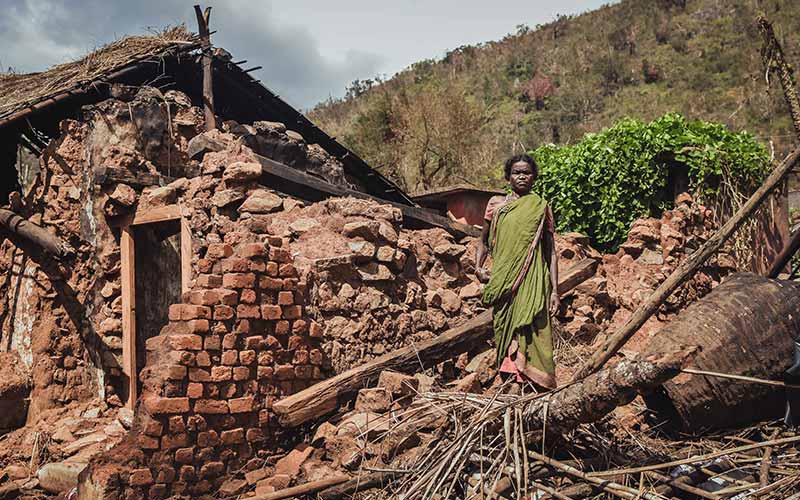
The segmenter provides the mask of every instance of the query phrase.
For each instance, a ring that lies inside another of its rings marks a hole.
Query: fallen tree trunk
[[[748,200],[714,235],[677,267],[672,273],[634,312],[630,317],[573,376],[572,381],[577,381],[600,369],[638,330],[658,309],[666,299],[695,273],[735,232],[756,210],[767,197],[782,181],[800,159],[800,148],[790,153],[778,167],[774,169],[764,182]]]
[[[406,371],[418,369],[421,362],[427,363],[424,369],[451,358],[459,353],[469,351],[490,339],[492,332],[492,311],[487,310],[464,324],[428,341],[391,352],[365,364],[342,373],[283,399],[273,405],[273,410],[278,417],[281,424],[287,427],[293,427],[332,411],[338,406],[338,397],[354,392],[377,380],[380,373],[385,370]],[[592,259],[584,259],[565,271],[559,283],[559,292],[563,294],[595,274],[597,263]]]
[[[19,236],[35,244],[52,256],[60,259],[68,256],[73,253],[73,249],[66,243],[43,228],[33,223],[13,212],[6,209],[0,209],[0,225],[14,235]]]

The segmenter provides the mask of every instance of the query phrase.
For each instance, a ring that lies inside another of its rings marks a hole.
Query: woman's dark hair
[[[511,170],[514,164],[521,162],[527,163],[531,167],[534,179],[538,176],[538,166],[534,159],[530,155],[526,154],[520,154],[511,157],[505,162],[504,169],[505,179],[508,180],[510,179]]]

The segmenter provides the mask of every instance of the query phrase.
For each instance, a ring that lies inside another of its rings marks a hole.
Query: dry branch
[[[310,482],[284,489],[271,493],[249,497],[249,500],[279,500],[297,497],[301,497],[315,493],[325,489],[348,481],[350,477],[344,476],[337,476]]]
[[[767,197],[783,180],[800,158],[800,149],[794,149],[772,172],[763,183],[740,209],[707,241],[676,268],[668,278],[653,292],[649,298],[638,307],[630,317],[606,342],[575,374],[571,380],[576,381],[600,369],[638,330],[658,309],[665,300],[697,271],[735,232],[758,208]]]

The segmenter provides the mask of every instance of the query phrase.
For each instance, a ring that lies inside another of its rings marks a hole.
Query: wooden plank
[[[203,12],[198,4],[194,8],[196,15],[202,50],[202,71],[203,77],[202,81],[205,127],[206,131],[211,130],[216,128],[216,121],[214,105],[214,101],[212,77],[212,61],[209,25],[211,7],[207,7]]]
[[[772,191],[779,185],[800,159],[800,147],[789,154],[770,174],[759,188],[754,192],[743,206],[710,238],[677,267],[672,273],[634,312],[629,318],[592,356],[572,377],[573,382],[599,370],[638,330],[658,309],[661,305],[675,290],[692,277],[697,270],[714,254],[759,207]]]
[[[332,411],[338,406],[338,398],[352,393],[374,382],[383,370],[412,371],[429,367],[479,346],[489,340],[493,334],[492,323],[492,310],[487,310],[458,327],[449,330],[441,335],[427,341],[390,352],[365,364],[346,371],[283,399],[273,405],[273,410],[279,418],[281,424],[288,427],[294,427]],[[566,271],[563,278],[559,281],[559,293],[564,294],[580,283],[574,276],[580,276],[587,279],[593,275],[584,270],[594,268],[583,260]],[[420,367],[420,360],[424,361],[425,367]]]
[[[168,184],[174,180],[170,177],[143,172],[132,173],[129,169],[113,166],[104,166],[95,168],[95,183],[102,185],[121,183],[139,187],[156,186],[160,186]]]
[[[181,273],[182,293],[188,292],[190,288],[190,284],[192,276],[192,243],[191,228],[186,217],[181,217],[181,233],[180,242],[181,246],[180,250],[181,254]]]
[[[120,244],[121,256],[121,279],[122,317],[123,373],[128,376],[128,399],[125,406],[131,409],[135,409],[137,397],[137,374],[136,351],[135,280],[135,246],[131,226],[123,226],[121,230]]]
[[[183,215],[183,209],[178,205],[169,205],[161,207],[144,209],[137,209],[132,219],[129,224],[133,226],[181,219]]]
[[[574,288],[581,283],[595,275],[599,262],[596,258],[585,258],[573,265],[563,273],[559,273],[559,278],[558,289],[559,295],[563,295]]]
[[[374,200],[379,203],[392,205],[402,211],[405,223],[412,227],[439,227],[458,237],[469,236],[480,237],[480,228],[452,221],[447,218],[434,213],[426,209],[406,205],[381,199],[368,194],[332,184],[265,157],[258,156],[268,185],[272,185],[277,189],[309,201],[316,201],[330,197],[351,197]]]

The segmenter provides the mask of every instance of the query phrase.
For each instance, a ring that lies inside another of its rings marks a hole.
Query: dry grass
[[[79,60],[58,65],[44,72],[25,74],[0,74],[0,119],[20,110],[61,93],[86,86],[101,77],[134,62],[163,54],[167,51],[178,47],[185,48],[196,44],[196,37],[182,25],[167,28],[150,36],[132,36],[121,39],[107,45]]]

